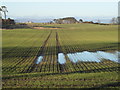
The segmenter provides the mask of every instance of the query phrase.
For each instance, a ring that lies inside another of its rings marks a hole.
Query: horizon
[[[53,21],[53,19],[65,18],[67,17],[44,17],[46,18],[42,17],[34,17],[36,18],[28,17],[18,17],[20,18],[15,18],[14,20],[19,23],[19,22],[23,23],[21,22],[28,22],[29,21],[35,23],[47,23],[48,22]],[[79,21],[79,19],[82,19],[84,21],[89,21],[98,22],[98,20],[102,23],[111,23],[112,18],[115,18],[113,17],[101,17],[103,18],[97,17],[86,17],[82,16],[84,17],[79,17],[73,16],[75,19]]]

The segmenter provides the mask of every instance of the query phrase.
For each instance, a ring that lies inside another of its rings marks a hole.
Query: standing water
[[[114,62],[120,63],[120,56],[119,58],[120,52],[116,51],[116,52],[109,53],[111,52],[105,52],[101,51],[93,52],[83,51],[83,52],[69,53],[68,52],[67,56],[71,62],[76,63],[79,61],[84,62],[100,62],[104,59],[105,60],[110,60]],[[66,62],[65,55],[62,53],[58,53],[58,62],[61,64],[65,64]],[[38,64],[42,61],[43,57],[44,56],[39,56],[36,61],[35,63]]]
[[[35,63],[38,64],[42,61],[43,57],[44,56],[39,56],[36,61]]]
[[[58,56],[58,62],[61,64],[65,64],[66,63],[65,56],[63,53],[59,53]]]
[[[101,51],[93,52],[83,51],[85,52],[81,52],[71,53],[67,54],[67,55],[71,62],[72,61],[74,63],[79,62],[77,61],[88,62],[100,62],[104,59],[113,61],[114,62],[120,63],[120,58],[118,57],[120,53],[120,52],[117,51],[112,53],[105,52]]]

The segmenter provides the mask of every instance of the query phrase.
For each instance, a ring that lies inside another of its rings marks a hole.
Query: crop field
[[[92,53],[92,55],[96,53],[96,52],[101,53],[105,52],[109,53],[119,51],[118,48],[118,26],[116,25],[107,25],[85,24],[50,24],[46,25],[38,24],[34,24],[38,27],[42,27],[44,28],[22,29],[16,29],[2,30],[2,35],[3,42],[2,49],[2,60],[3,88],[100,88],[104,88],[108,87],[113,88],[119,88],[120,81],[119,80],[118,75],[119,63],[111,60],[107,58],[100,59],[100,62],[94,61],[89,61],[91,60],[95,58],[96,57],[85,56],[81,57],[77,55],[84,55],[79,53],[82,53],[80,52],[87,53]],[[81,61],[83,60],[84,57],[85,61]],[[80,54],[75,54],[78,53]],[[72,57],[69,56],[71,55]],[[63,61],[60,60],[62,59]]]

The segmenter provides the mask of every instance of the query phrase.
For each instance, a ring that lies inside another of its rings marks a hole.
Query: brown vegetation
[[[52,28],[40,27],[34,27],[34,29],[60,29],[58,28],[54,28],[50,27]]]

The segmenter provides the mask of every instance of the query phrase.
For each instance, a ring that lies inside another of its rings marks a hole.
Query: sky
[[[28,0],[30,1],[25,0],[21,0],[21,3],[19,0],[15,2],[15,0],[5,0],[1,2],[0,3],[2,5],[6,5],[9,12],[7,14],[8,17],[16,18],[23,17],[32,18],[32,17],[36,18],[40,17],[44,18],[51,17],[96,17],[100,18],[109,17],[117,17],[118,15],[118,4],[117,0],[89,0],[89,2],[86,0],[70,0],[72,1],[64,0],[65,1],[61,0],[62,1],[56,0],[56,2],[53,0],[50,2],[47,1],[49,0],[44,0],[44,2],[40,0]],[[75,2],[76,1],[78,2]],[[105,1],[107,2],[104,2]]]
[[[32,1],[37,2],[118,2],[120,0],[2,0],[0,1],[9,2],[34,2]]]

